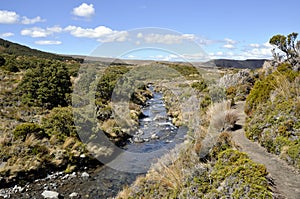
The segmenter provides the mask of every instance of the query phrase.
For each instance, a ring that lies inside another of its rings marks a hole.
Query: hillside
[[[82,63],[83,61],[83,59],[79,58],[74,58],[70,56],[65,56],[51,53],[40,51],[41,50],[32,49],[26,46],[11,42],[0,38],[0,54],[3,53],[4,53],[17,56],[33,56],[41,58],[53,59],[62,61],[71,60]]]

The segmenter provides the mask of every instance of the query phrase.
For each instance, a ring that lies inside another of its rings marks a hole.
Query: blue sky
[[[212,0],[208,1],[196,0],[177,1],[173,0],[83,0],[8,0],[2,0],[0,10],[0,37],[15,42],[45,51],[64,54],[74,54],[115,57],[121,55],[126,58],[156,59],[169,60],[176,59],[181,56],[191,59],[197,59],[203,56],[203,52],[211,58],[230,58],[237,59],[260,58],[270,58],[272,46],[268,45],[269,38],[276,34],[288,34],[292,32],[300,32],[299,13],[300,4],[298,0],[254,0],[250,1],[232,0]],[[165,53],[163,49],[176,55],[175,56]],[[149,50],[149,47],[155,49],[161,50]],[[198,48],[193,45],[198,44]]]

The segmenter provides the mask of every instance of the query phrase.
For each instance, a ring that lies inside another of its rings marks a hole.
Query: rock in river
[[[43,190],[42,196],[46,199],[59,199],[59,193],[54,191],[49,191],[45,190],[44,192]]]

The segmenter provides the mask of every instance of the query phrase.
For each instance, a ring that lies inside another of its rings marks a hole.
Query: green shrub
[[[270,93],[274,88],[272,81],[272,77],[271,79],[270,77],[263,80],[256,81],[253,88],[252,89],[246,100],[246,106],[245,111],[248,115],[249,114],[260,104],[267,102],[270,96]]]
[[[104,73],[97,84],[95,96],[96,100],[95,104],[107,104],[108,102],[111,98],[112,94],[117,82],[121,78],[123,74],[127,73],[130,70],[125,66],[109,66],[104,72]]]
[[[204,80],[199,80],[201,81],[193,82],[191,86],[191,87],[195,89],[200,92],[201,92],[208,87],[207,86],[207,85]]]
[[[46,108],[51,109],[58,106],[68,106],[68,101],[67,96],[72,92],[71,87],[71,80],[65,65],[61,62],[45,61],[35,68],[27,70],[27,71],[18,88],[18,90],[22,96],[23,103],[33,106],[45,107]]]
[[[77,133],[72,111],[72,108],[68,107],[56,107],[51,110],[51,112],[42,119],[42,124],[41,124],[46,133],[50,136],[56,135],[60,141],[64,141],[68,136],[77,137]]]
[[[14,137],[15,139],[19,139],[23,141],[25,140],[28,135],[33,134],[38,138],[41,139],[45,137],[47,137],[47,135],[44,131],[38,124],[32,123],[24,123],[17,125],[13,132]]]

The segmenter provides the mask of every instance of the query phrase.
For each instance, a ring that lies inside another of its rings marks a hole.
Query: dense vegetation
[[[247,99],[246,111],[249,115],[248,124],[246,130],[247,136],[252,140],[257,141],[270,152],[278,155],[289,163],[299,169],[300,169],[300,116],[300,102],[299,98],[300,90],[300,72],[294,71],[290,64],[285,63],[278,66],[275,71],[267,75],[261,75],[261,79],[257,80]]]

